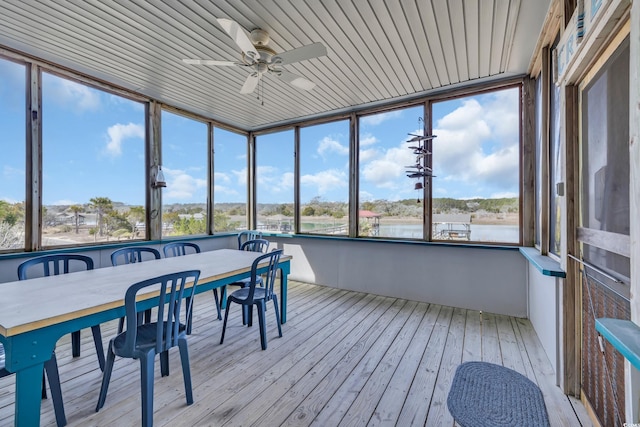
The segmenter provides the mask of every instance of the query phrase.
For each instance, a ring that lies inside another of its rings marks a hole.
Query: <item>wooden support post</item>
[[[640,325],[640,227],[638,223],[640,216],[640,80],[638,76],[640,69],[640,2],[633,0],[631,8],[630,41],[630,91],[629,96],[630,107],[629,132],[630,144],[629,148],[630,168],[630,261],[631,268],[630,291],[630,300],[631,320]],[[625,409],[627,422],[634,423],[640,421],[640,373],[626,361],[625,366]]]

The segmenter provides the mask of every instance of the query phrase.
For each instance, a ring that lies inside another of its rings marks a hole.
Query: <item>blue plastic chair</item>
[[[281,250],[275,250],[256,258],[252,264],[250,280],[250,286],[236,290],[228,297],[220,343],[223,343],[231,303],[236,303],[248,308],[251,312],[255,304],[258,314],[260,328],[261,346],[264,351],[267,347],[266,322],[266,303],[271,300],[274,306],[278,329],[279,336],[282,337],[281,325],[278,305],[277,296],[274,292],[274,286],[278,263],[283,251]],[[268,261],[268,268],[263,281],[263,286],[258,286],[257,275],[258,265],[266,261]],[[251,316],[249,316],[249,326],[251,326]]]
[[[75,254],[58,254],[42,256],[30,259],[22,263],[18,267],[18,274],[19,280],[25,280],[31,277],[36,277],[66,274],[72,271],[87,270],[91,270],[95,267],[92,258],[86,256]],[[100,369],[104,371],[105,360],[100,327],[99,324],[91,327]],[[80,357],[80,331],[72,332],[72,357]],[[72,265],[77,267],[71,270]],[[37,270],[39,274],[33,274]]]
[[[242,243],[239,248],[241,250],[249,251],[266,253],[268,249],[269,243],[266,239],[255,238],[257,239],[247,240]],[[238,286],[242,288],[249,286],[252,278],[248,277],[232,283],[227,286]],[[247,324],[248,322],[247,318],[251,315],[251,311],[247,307],[243,307],[243,324]],[[262,278],[259,274],[256,279],[259,285],[262,285]],[[223,288],[223,294],[226,292],[226,285]]]
[[[154,361],[156,355],[160,353],[161,369],[163,376],[168,366],[168,350],[177,345],[179,349],[183,373],[187,405],[193,404],[193,400],[186,331],[186,324],[180,322],[181,305],[184,300],[191,295],[192,288],[186,286],[192,284],[195,288],[200,273],[198,269],[168,274],[136,283],[129,287],[125,295],[125,302],[127,329],[110,340],[107,353],[107,360],[96,410],[97,413],[104,405],[110,379],[116,356],[140,360],[141,378],[142,426],[152,426],[153,414]],[[155,319],[149,323],[141,323],[138,315],[140,302],[135,302],[139,292],[150,286],[160,289]],[[186,309],[187,319],[191,311],[194,298],[190,298]]]
[[[121,265],[155,259],[161,259],[160,251],[150,247],[130,247],[126,248],[122,248],[111,253],[111,261],[113,266]]]
[[[44,367],[42,391],[42,399],[46,398],[46,392],[44,374],[46,373],[49,383],[51,389],[52,399],[57,426],[61,427],[66,425],[66,419],[63,402],[56,356],[54,351],[51,358],[44,363]],[[3,345],[0,343],[0,378],[8,376],[13,374],[6,369],[5,360],[5,353]]]
[[[165,258],[169,257],[182,256],[186,255],[190,253],[199,253],[201,252],[200,248],[197,244],[188,242],[174,242],[166,244],[163,248]],[[214,296],[215,304],[217,312],[218,320],[222,319],[221,313],[220,302],[218,291],[215,287],[212,291]],[[191,318],[188,321],[188,327],[187,334],[191,334]]]
[[[243,243],[249,240],[262,239],[263,235],[261,231],[253,230],[246,230],[239,232],[237,236],[238,244],[238,249],[241,249]]]
[[[162,259],[159,251],[150,247],[130,247],[128,248],[123,248],[112,252],[111,257],[112,266],[115,266],[133,263],[147,261],[145,260]],[[125,318],[123,317],[119,319],[118,333],[122,332]],[[144,314],[145,321],[149,321],[151,314],[150,310],[146,310]]]

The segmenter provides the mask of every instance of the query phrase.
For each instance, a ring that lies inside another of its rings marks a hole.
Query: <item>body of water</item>
[[[516,225],[482,225],[471,223],[471,228],[470,241],[488,242],[519,243],[519,227]],[[419,224],[381,224],[380,227],[379,237],[399,238],[422,239],[423,235],[423,227]]]

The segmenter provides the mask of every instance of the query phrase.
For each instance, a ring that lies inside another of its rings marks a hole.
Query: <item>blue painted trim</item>
[[[567,273],[563,270],[558,262],[547,256],[542,255],[536,248],[530,247],[520,247],[519,249],[521,254],[537,269],[544,275],[548,276],[565,278]]]
[[[140,240],[112,243],[108,243],[92,245],[72,246],[60,248],[30,252],[15,252],[0,254],[0,261],[8,259],[23,258],[28,258],[45,255],[49,255],[67,253],[78,253],[105,250],[113,250],[125,247],[139,246],[160,245],[175,241],[184,241],[182,240],[194,241],[233,237],[237,236],[237,233],[234,232],[230,233],[222,233],[214,235],[178,236],[160,240]]]
[[[640,369],[640,327],[631,321],[618,319],[606,318],[600,318],[595,320],[596,330],[637,369]]]

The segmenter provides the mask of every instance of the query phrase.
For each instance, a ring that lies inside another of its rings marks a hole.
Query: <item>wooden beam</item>
[[[27,66],[28,74],[26,116],[26,170],[25,177],[26,181],[25,220],[25,251],[35,251],[41,249],[42,221],[43,214],[42,199],[42,146],[41,91],[41,73],[39,65],[31,64]]]
[[[630,224],[630,273],[631,277],[630,286],[630,302],[631,320],[640,325],[640,227],[636,219],[640,217],[640,79],[638,75],[640,71],[640,5],[639,1],[634,1],[631,8],[630,41],[630,91],[629,95],[630,109],[629,147],[630,167]],[[627,421],[637,422],[640,409],[640,374],[638,370],[630,368],[629,364],[625,364],[625,409]]]
[[[147,200],[147,239],[154,240],[160,240],[162,237],[162,188],[151,188],[152,174],[161,163],[161,107],[159,103],[153,101],[148,104],[146,118],[147,116],[147,158],[145,170],[146,177],[145,177]]]
[[[536,85],[534,79],[528,78],[523,81],[522,96],[522,114],[521,135],[522,133],[521,172],[522,186],[521,193],[522,197],[520,209],[521,220],[522,246],[533,246],[535,241],[535,217],[536,211],[535,207],[536,191],[535,187],[536,171],[535,157],[536,145]]]

